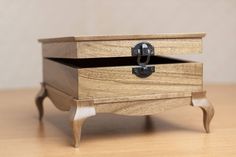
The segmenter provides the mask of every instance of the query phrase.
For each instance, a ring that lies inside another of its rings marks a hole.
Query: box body
[[[160,55],[165,56],[170,55],[202,53],[202,38],[205,34],[199,33],[193,34],[180,34],[152,35],[130,36],[115,36],[81,37],[74,37],[47,39],[39,40],[42,42],[43,58],[43,82],[55,88],[76,99],[82,100],[104,98],[113,98],[115,99],[120,97],[149,95],[176,92],[190,92],[202,91],[203,77],[203,67],[202,63],[192,62],[158,57],[160,58],[149,65],[155,66],[155,71],[149,77],[143,78],[138,77],[132,73],[132,68],[139,66],[140,65],[131,64],[135,58],[131,56],[131,50],[137,43],[144,42],[150,43],[155,49],[155,55],[151,57],[151,59]],[[97,63],[96,59],[104,58],[103,62]],[[104,62],[113,62],[119,64],[108,65]],[[121,65],[122,59],[128,61]],[[80,63],[85,63],[81,67]],[[163,58],[166,62],[162,63]]]
[[[83,68],[81,69],[62,64],[48,59],[44,59],[43,63],[44,67],[44,82],[52,86],[57,89],[62,91],[69,95],[73,96],[74,98],[81,99],[101,98],[108,97],[117,97],[154,94],[172,92],[186,92],[201,91],[203,82],[202,81],[202,71],[203,67],[201,63],[185,63],[171,64],[155,65],[156,71],[150,76],[146,78],[140,78],[132,74],[132,66],[105,67],[87,68]]]

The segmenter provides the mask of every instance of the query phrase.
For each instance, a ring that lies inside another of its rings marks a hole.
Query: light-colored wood
[[[72,120],[71,121],[72,128],[73,140],[73,145],[75,148],[79,147],[81,136],[82,127],[84,123],[85,119],[79,119],[81,120],[74,119]]]
[[[149,40],[145,39],[139,40],[129,40],[95,41],[72,42],[72,41],[61,42],[43,43],[42,46],[43,57],[60,58],[91,58],[112,57],[124,57],[131,56],[131,48],[137,44],[141,42],[148,42],[154,46],[155,50],[155,55],[168,55],[189,54],[202,53],[202,38],[174,38],[168,39],[162,38],[164,39],[155,39]]]
[[[169,99],[182,98],[191,97],[192,93],[193,92],[175,92],[163,93],[148,95],[131,96],[127,96],[111,98],[101,98],[87,99],[83,99],[81,100],[75,99],[71,96],[49,85],[45,85],[45,87],[49,96],[53,103],[57,105],[57,108],[64,111],[69,111],[71,106],[72,105],[77,104],[82,107],[84,106],[82,105],[91,106],[105,104],[117,103],[121,103],[131,101],[150,101],[160,99]]]
[[[43,102],[45,98],[47,95],[47,93],[46,88],[44,83],[41,83],[41,88],[37,95],[36,94],[35,103],[36,104],[39,114],[39,119],[41,122],[44,113],[43,104]]]
[[[74,147],[78,147],[80,142],[81,135],[81,131],[82,127],[83,124],[86,119],[87,118],[95,115],[96,114],[95,109],[94,107],[80,107],[79,105],[75,104],[76,105],[72,105],[70,109],[70,121],[72,126],[72,130],[74,143]]]
[[[202,63],[187,63],[169,64],[165,64],[155,65],[155,71],[152,75],[147,78],[143,79],[138,77],[132,73],[132,68],[136,66],[105,67],[97,68],[87,68],[79,69],[61,64],[47,59],[43,59],[44,67],[43,76],[44,74],[44,82],[65,93],[75,98],[83,99],[110,98],[129,96],[155,94],[173,92],[183,92],[202,91],[202,81],[203,67]]]
[[[196,97],[196,92],[202,92],[203,65],[201,63],[189,62],[180,62],[169,64],[155,64],[155,72],[150,76],[144,79],[132,74],[132,66],[95,67],[91,68],[81,68],[77,65],[72,65],[76,62],[66,63],[64,62],[73,60],[65,60],[67,58],[94,58],[131,56],[131,49],[137,44],[141,42],[148,42],[155,47],[155,55],[170,55],[196,53],[202,52],[202,40],[203,34],[184,34],[179,35],[161,35],[155,36],[126,36],[96,37],[88,38],[84,37],[74,38],[49,39],[41,40],[42,44],[43,57],[43,81],[45,85],[48,96],[58,109],[66,111],[70,109],[70,121],[72,125],[72,130],[74,141],[74,146],[78,147],[81,135],[81,129],[85,119],[98,113],[112,113],[124,115],[151,115],[182,106],[193,104],[202,107],[204,114],[204,125],[207,132],[209,131],[209,123],[213,116],[210,112],[214,108],[207,103],[201,105],[203,98],[206,103],[206,97]],[[64,60],[54,60],[49,58],[60,58]],[[37,98],[41,100],[42,96]],[[75,60],[79,62],[82,60]]]
[[[52,38],[44,39],[39,39],[39,42],[45,43],[52,42],[69,42],[74,41],[78,42],[83,41],[102,41],[121,40],[134,40],[153,39],[167,39],[186,38],[201,38],[205,36],[205,33],[200,32],[198,33],[184,33],[172,34],[168,33],[164,34],[148,35],[113,35],[95,36],[89,36],[71,37]]]
[[[56,107],[61,110],[64,111],[68,111],[72,105],[76,105],[77,103],[71,95],[68,95],[55,88],[48,85],[46,85],[46,89],[47,89],[48,96]]]
[[[44,101],[44,107],[48,114],[45,114],[42,123],[38,123],[38,118],[37,111],[33,105],[34,98],[39,89],[21,89],[0,91],[0,157],[59,157],[93,157],[91,156],[102,157],[110,156],[119,157],[128,157],[132,156],[139,157],[155,157],[159,156],[168,157],[220,157],[224,156],[231,157],[235,157],[236,151],[236,113],[236,103],[236,84],[231,84],[227,85],[212,85],[206,86],[207,96],[214,105],[217,114],[211,122],[211,134],[205,134],[201,122],[202,118],[200,109],[185,106],[157,114],[147,119],[141,116],[134,116],[130,117],[107,114],[99,114],[94,117],[88,118],[83,127],[83,133],[79,149],[74,149],[71,145],[72,134],[68,120],[68,112],[62,112],[56,109],[47,97]]]
[[[137,101],[152,100],[163,99],[178,98],[191,97],[192,93],[193,92],[189,92],[185,91],[186,92],[173,92],[163,93],[147,95],[127,96],[120,97],[108,98],[110,97],[104,98],[94,98],[93,100],[93,104],[98,104],[96,105],[103,104],[107,104],[116,102],[120,102]],[[84,100],[87,101],[89,100]]]
[[[77,58],[86,58],[107,57],[120,57],[131,56],[131,48],[135,46],[137,44],[141,42],[147,42],[154,46],[155,51],[155,55],[166,55],[164,56],[170,55],[189,54],[193,54],[202,53],[202,39],[200,38],[186,39],[177,39],[173,38],[175,39],[167,39],[145,40],[132,40],[110,41],[99,41],[89,42],[91,41],[85,42],[78,42],[77,47],[77,54],[78,54]],[[57,55],[56,52],[55,55]]]
[[[49,84],[55,88],[60,90],[67,94],[77,98],[78,96],[78,69],[72,68],[70,67],[44,58],[43,61],[43,82]]]
[[[191,103],[191,97],[184,97],[182,98],[178,98],[160,99],[152,100],[132,101],[123,102],[111,103],[100,103],[102,104],[95,105],[96,111],[98,113],[112,113],[122,115],[141,115],[154,115],[158,113],[166,111],[172,109],[182,106],[190,105]]]
[[[42,46],[42,51],[43,57],[47,57],[62,58],[76,58],[78,57],[77,50],[77,43],[75,42],[57,42],[53,43],[44,43]]]
[[[214,115],[214,109],[212,105],[206,97],[206,92],[194,92],[196,93],[192,93],[192,105],[198,107],[200,107],[202,109],[203,113],[203,121],[204,127],[207,133],[211,132],[210,131],[210,123]]]
[[[202,91],[202,63],[180,63],[178,64],[165,64],[155,65],[155,72],[150,76],[144,79],[138,77],[132,73],[132,66],[115,67],[89,68],[79,69],[79,86],[78,84],[79,93],[78,97],[81,99],[92,99],[106,97],[114,98],[115,97],[131,96],[140,95],[156,94],[161,93],[175,92]]]
[[[63,58],[80,58],[113,57],[118,57],[131,56],[131,48],[135,46],[137,43],[145,41],[151,43],[155,48],[155,55],[168,55],[185,54],[202,53],[202,38],[206,35],[203,33],[190,33],[188,34],[170,34],[148,35],[127,35],[105,36],[99,36],[77,37],[65,37],[61,38],[41,39],[38,41],[42,42],[42,51],[44,57]]]
[[[126,96],[125,98],[119,98],[114,101],[112,97],[110,100],[106,99],[98,100],[100,99],[82,100],[77,100],[70,96],[47,85],[46,84],[46,89],[49,93],[48,96],[57,107],[59,104],[58,108],[65,111],[70,109],[71,113],[70,119],[72,126],[74,141],[74,146],[78,148],[79,144],[81,135],[81,129],[85,119],[94,115],[97,113],[110,113],[122,115],[136,116],[147,115],[152,115],[182,106],[191,105],[201,107],[204,113],[203,117],[204,127],[207,133],[209,133],[209,128],[210,122],[214,115],[214,109],[212,105],[208,101],[206,97],[206,92],[194,92],[190,94],[192,95],[187,96],[187,93],[182,94],[180,93],[173,93],[161,95],[160,93],[158,99],[156,95],[152,96],[147,94],[147,99],[145,99],[145,96],[140,97],[140,101],[136,95],[135,98],[129,97],[129,101]],[[165,95],[168,97],[163,97]],[[183,95],[183,97],[179,96]]]
[[[111,113],[127,115],[143,115],[154,114],[170,109],[180,106],[189,105],[191,104],[191,92],[162,93],[158,94],[149,95],[133,96],[128,96],[112,98],[106,98],[86,99],[78,100],[54,88],[49,85],[45,85],[47,90],[48,96],[56,106],[59,109],[65,111],[69,111],[73,105],[77,105],[80,107],[95,107],[97,113]]]

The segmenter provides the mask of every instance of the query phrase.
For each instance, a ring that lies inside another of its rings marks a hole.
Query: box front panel
[[[201,53],[202,51],[202,39],[200,38],[195,38],[191,39],[164,39],[142,40],[130,40],[112,41],[108,41],[78,42],[77,48],[78,54],[78,58],[82,58],[113,57],[120,57],[131,56],[131,48],[132,48],[139,43],[143,42],[147,42],[151,44],[154,47],[155,51],[155,55],[163,55],[167,56],[168,55],[189,54],[194,54]]]
[[[141,42],[148,42],[154,47],[155,51],[155,55],[167,55],[190,54],[202,53],[202,38],[191,38],[189,39],[163,39],[141,40],[131,40],[109,41],[88,41],[78,42],[74,41],[70,42],[61,42],[43,43],[42,46],[43,56],[53,58],[94,58],[115,57],[124,57],[131,56],[131,49],[137,44]]]
[[[79,80],[78,91],[79,99],[101,98],[112,97],[132,96],[141,95],[156,94],[160,93],[177,92],[189,91],[189,92],[202,90],[202,68],[203,68],[201,63],[181,63],[177,64],[163,64],[155,65],[155,72],[150,76],[146,78],[140,78],[133,74],[132,73],[132,66],[109,67],[95,68],[87,68],[79,69]]]

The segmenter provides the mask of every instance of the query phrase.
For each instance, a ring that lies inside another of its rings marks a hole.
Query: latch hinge
[[[139,66],[140,67],[136,67],[132,68],[132,73],[141,78],[145,78],[149,76],[154,72],[155,72],[155,66],[150,66],[148,65],[151,56],[154,56],[154,48],[150,43],[146,42],[141,42],[131,49],[132,56],[137,56],[137,63]],[[145,61],[142,62],[143,58],[146,58]]]

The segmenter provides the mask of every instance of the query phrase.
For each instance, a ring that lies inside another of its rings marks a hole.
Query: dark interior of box
[[[75,59],[57,58],[47,58],[53,61],[73,67],[78,68],[82,68],[99,67],[103,67],[122,66],[127,66],[138,65],[137,61],[137,57],[115,57],[111,58],[93,58]],[[160,56],[151,56],[148,65],[159,64],[173,64],[184,63],[188,63],[191,61],[189,61],[178,59],[168,57]],[[141,62],[145,62],[145,61],[147,58],[146,57],[142,57],[141,60]]]

